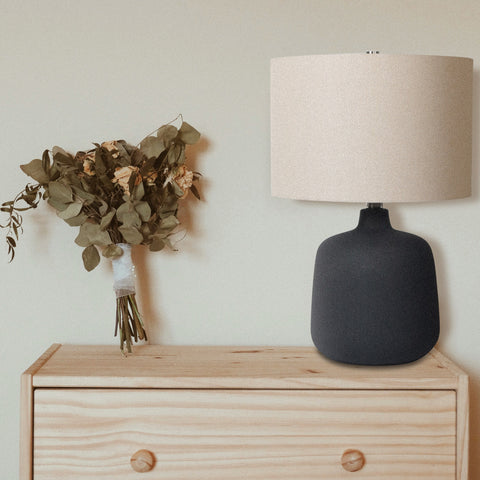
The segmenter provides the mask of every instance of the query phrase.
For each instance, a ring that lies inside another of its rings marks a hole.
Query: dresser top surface
[[[124,357],[116,346],[82,345],[67,345],[53,344],[24,374],[32,376],[33,387],[67,387],[96,388],[100,387],[121,388],[253,388],[264,389],[279,388],[298,389],[335,388],[444,389],[456,388],[459,378],[465,375],[458,367],[436,350],[412,364],[384,367],[367,367],[342,364],[330,361],[321,355],[312,347],[171,346],[145,345],[134,347],[134,353]]]
[[[458,367],[436,350],[419,360],[407,365],[380,367],[370,367],[346,365],[330,361],[321,355],[312,347],[246,347],[224,346],[174,346],[146,345],[134,347],[134,353],[124,357],[116,346],[88,346],[55,344],[24,373],[31,376],[33,387],[126,388],[241,388],[270,389],[274,388],[297,389],[366,389],[456,389],[460,377],[466,376]]]

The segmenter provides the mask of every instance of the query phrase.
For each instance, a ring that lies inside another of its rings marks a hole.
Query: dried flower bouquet
[[[163,126],[134,146],[122,140],[104,142],[87,151],[80,151],[73,155],[58,147],[44,151],[41,159],[35,159],[20,168],[38,183],[30,184],[12,200],[2,204],[0,210],[8,215],[8,221],[1,226],[7,229],[7,242],[10,261],[14,258],[17,241],[22,229],[22,212],[36,208],[41,200],[45,200],[57,211],[57,215],[71,226],[80,227],[75,242],[83,248],[82,259],[87,272],[93,270],[100,262],[99,247],[104,256],[113,260],[117,299],[115,335],[119,332],[121,350],[130,352],[133,340],[146,339],[146,332],[136,303],[133,270],[130,254],[131,245],[148,245],[151,251],[159,251],[166,247],[173,248],[171,237],[179,223],[177,216],[179,201],[187,195],[189,191],[199,199],[199,195],[194,183],[201,174],[189,170],[185,163],[185,146],[196,143],[200,136],[198,131],[182,120],[180,129],[171,124]]]

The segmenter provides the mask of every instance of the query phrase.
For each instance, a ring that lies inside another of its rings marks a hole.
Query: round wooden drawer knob
[[[131,457],[130,462],[133,469],[137,472],[144,473],[152,470],[155,464],[155,458],[152,452],[147,450],[143,449],[138,451]]]
[[[362,452],[358,450],[350,449],[344,452],[341,459],[341,462],[344,469],[350,472],[354,472],[358,471],[362,469],[365,463],[365,458]]]

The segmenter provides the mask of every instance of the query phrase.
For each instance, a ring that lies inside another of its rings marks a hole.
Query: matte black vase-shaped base
[[[312,303],[311,333],[313,341],[320,353],[333,360],[345,363],[364,365],[388,365],[408,363],[416,360],[428,353],[437,342],[439,334],[439,314],[437,288],[434,261],[431,249],[427,242],[418,236],[395,230],[391,227],[387,209],[375,207],[362,210],[357,228],[325,240],[318,249],[315,266]]]

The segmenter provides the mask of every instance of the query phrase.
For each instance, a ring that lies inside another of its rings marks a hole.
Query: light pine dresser
[[[76,346],[55,344],[22,375],[20,480],[94,479],[145,480],[338,480],[467,480],[468,450],[468,376],[436,350],[413,364],[390,367],[364,367],[341,365],[327,360],[310,347],[257,347],[138,346],[133,356],[123,357],[116,346]]]

